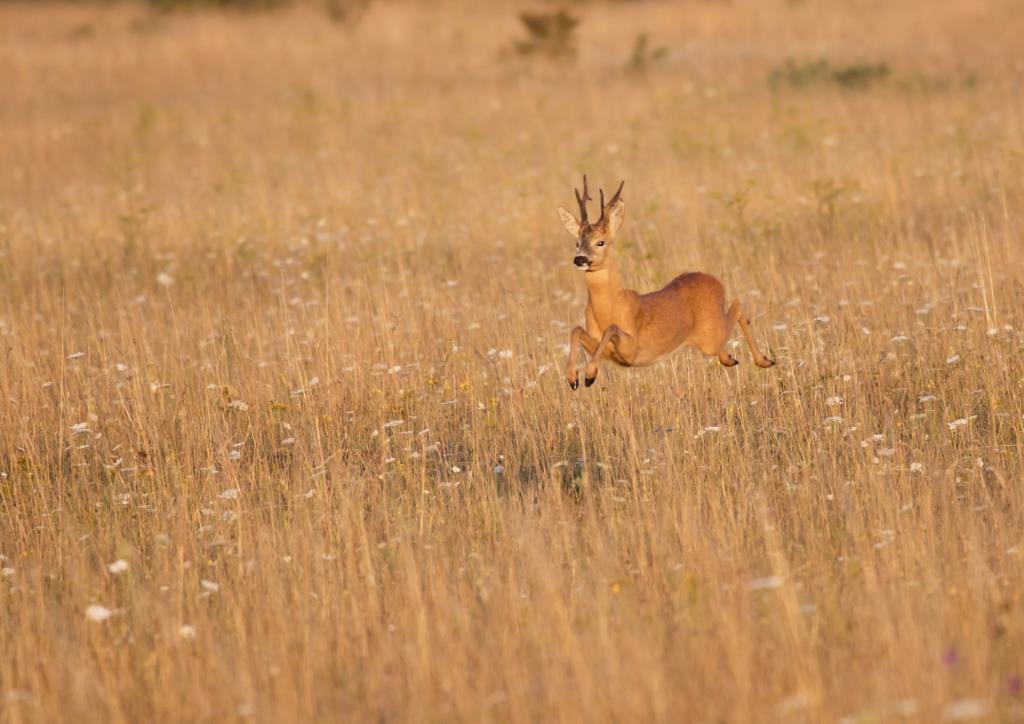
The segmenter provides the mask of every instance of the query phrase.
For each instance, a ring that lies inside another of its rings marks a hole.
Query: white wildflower
[[[236,708],[236,712],[240,718],[250,718],[254,716],[256,712],[255,707],[250,703],[246,702],[238,705]]]
[[[187,624],[183,624],[179,629],[179,636],[184,640],[191,640],[195,639],[196,635],[196,630],[194,626]]]
[[[774,575],[755,579],[748,582],[748,590],[768,590],[778,588],[783,584],[785,579],[781,576]]]
[[[216,582],[206,579],[201,579],[200,582],[201,587],[206,591],[213,593],[220,591],[220,585]]]
[[[129,563],[123,559],[118,559],[107,566],[110,573],[116,575],[125,572],[129,569]]]
[[[901,716],[905,718],[915,717],[921,708],[916,699],[907,698],[896,701],[893,706],[893,710]]]
[[[107,620],[113,615],[113,611],[103,605],[97,604],[90,604],[85,611],[86,619],[96,622],[103,622]]]
[[[88,422],[82,422],[74,424],[70,427],[72,434],[86,434],[90,432],[89,426]]]
[[[174,284],[174,279],[168,272],[162,272],[157,275],[156,280],[158,284],[165,287],[169,287]]]
[[[790,720],[794,718],[794,714],[805,710],[809,707],[810,703],[807,696],[802,693],[797,693],[779,702],[776,707],[776,711],[779,716],[785,719]]]
[[[954,701],[947,705],[943,712],[943,719],[949,721],[964,721],[984,718],[988,716],[991,710],[991,706],[988,701],[981,699],[960,699]]]

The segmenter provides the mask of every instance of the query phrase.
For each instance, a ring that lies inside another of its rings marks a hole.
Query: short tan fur
[[[572,329],[566,375],[572,389],[579,387],[577,356],[581,344],[590,356],[585,372],[585,384],[590,387],[596,378],[600,362],[607,359],[626,367],[651,365],[682,346],[695,346],[708,356],[717,355],[722,365],[730,367],[739,363],[726,350],[734,325],[739,324],[756,364],[764,369],[776,364],[760,352],[738,299],[725,309],[725,287],[713,276],[702,272],[682,273],[658,291],[644,294],[623,287],[612,243],[624,217],[623,182],[607,204],[600,190],[601,215],[597,222],[589,223],[586,203],[590,200],[584,175],[582,194],[575,190],[580,216],[579,220],[564,208],[558,208],[564,227],[578,240],[573,264],[584,270],[588,289],[585,325]]]

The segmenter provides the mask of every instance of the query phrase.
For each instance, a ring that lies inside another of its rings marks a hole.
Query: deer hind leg
[[[570,386],[573,390],[577,390],[579,383],[577,361],[577,356],[581,343],[587,351],[588,355],[593,356],[599,345],[599,340],[593,337],[581,326],[577,326],[572,330],[570,338],[570,349],[566,372],[567,379]]]
[[[721,324],[716,326],[698,345],[702,352],[709,356],[717,356],[721,364],[726,367],[731,367],[740,363],[726,350],[740,310],[738,301],[734,301],[731,307],[723,316]]]
[[[629,364],[635,360],[638,349],[637,341],[634,336],[624,332],[617,326],[613,324],[606,329],[596,349],[593,353],[585,371],[585,383],[588,387],[594,383],[600,362],[605,358],[608,345],[613,345],[619,358]]]
[[[762,368],[768,368],[775,365],[775,361],[764,356],[759,349],[750,326],[749,320],[743,315],[739,300],[734,300],[728,313],[729,321],[729,330],[730,334],[734,322],[738,324],[745,338],[753,358],[756,365]]]

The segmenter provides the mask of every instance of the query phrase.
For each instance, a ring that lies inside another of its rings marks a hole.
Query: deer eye
[[[601,240],[596,243],[596,246],[601,247],[602,247],[605,245],[605,241],[603,240]]]

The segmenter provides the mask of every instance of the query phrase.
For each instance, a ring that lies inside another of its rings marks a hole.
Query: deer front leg
[[[599,340],[593,337],[581,326],[577,326],[572,330],[570,338],[569,351],[569,355],[566,372],[568,383],[573,390],[577,389],[579,384],[577,362],[577,355],[581,344],[586,348],[588,355],[592,356],[599,345]]]
[[[585,372],[585,384],[589,387],[595,380],[600,362],[605,358],[608,345],[613,346],[620,360],[629,365],[635,360],[638,349],[637,342],[635,337],[621,330],[618,326],[613,324],[606,329],[595,351],[591,354],[591,358]]]

